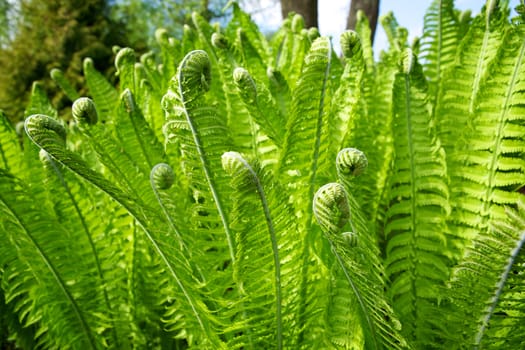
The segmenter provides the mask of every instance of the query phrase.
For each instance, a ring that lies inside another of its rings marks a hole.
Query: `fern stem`
[[[320,151],[321,139],[323,128],[324,102],[327,83],[331,66],[331,52],[332,54],[331,45],[331,40],[329,43],[328,58],[322,84],[321,93],[318,110],[317,123],[316,137],[313,158],[312,164],[310,181],[309,198],[313,198],[315,191],[315,180],[317,175],[319,156]],[[310,211],[310,218],[312,213]],[[308,207],[311,209],[311,206]]]
[[[482,318],[481,326],[478,331],[475,338],[474,349],[481,348],[481,343],[486,330],[489,324],[491,318],[494,313],[496,307],[502,294],[511,270],[519,254],[525,243],[525,231],[521,231],[521,237],[517,244],[511,252],[508,262],[497,284],[496,292],[493,297],[484,317]]]
[[[65,283],[60,276],[54,265],[49,259],[38,243],[31,234],[24,224],[22,220],[17,213],[13,211],[0,193],[0,200],[5,208],[7,208],[20,227],[36,249],[38,254],[48,268],[60,289],[68,301],[70,303],[75,314],[80,323],[82,331],[86,336],[92,349],[97,349],[96,343],[87,321],[81,311],[79,306],[67,288]]]
[[[410,197],[411,215],[410,213],[412,232],[410,239],[410,250],[416,245],[415,239],[417,224],[416,214],[417,212],[416,200],[417,192],[416,186],[415,159],[415,154],[413,138],[411,105],[410,80],[410,69],[405,74],[405,114],[407,121],[407,140],[409,152],[410,170],[410,183],[411,193]],[[416,265],[413,260],[414,254],[411,254],[409,259],[411,267],[410,270],[410,283],[411,293],[413,297],[411,301],[416,302],[416,298],[414,298],[417,294],[414,275],[413,272]],[[416,331],[418,316],[417,317],[418,310],[416,305],[413,305],[414,322],[411,328],[413,333],[412,335],[415,340],[416,337]]]

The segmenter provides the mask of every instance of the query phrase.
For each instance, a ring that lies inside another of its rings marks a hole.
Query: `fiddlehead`
[[[189,53],[180,64],[178,73],[180,89],[184,98],[189,102],[195,97],[194,94],[201,94],[208,91],[210,89],[211,81],[211,67],[208,55],[204,50],[196,50]]]
[[[343,54],[345,58],[349,59],[355,57],[361,57],[362,60],[363,53],[360,38],[358,33],[354,31],[345,31],[340,38],[341,49]]]
[[[350,218],[350,209],[345,190],[343,186],[337,183],[330,183],[321,187],[316,193],[313,200],[313,213],[320,227],[326,232],[330,234],[338,234],[347,223]]]
[[[368,165],[368,161],[366,155],[361,151],[355,148],[345,148],[338,153],[336,160],[336,165],[338,174],[340,179],[351,177],[355,177],[360,175],[367,169]]]
[[[241,67],[237,67],[233,72],[233,79],[241,97],[245,103],[250,104],[256,103],[257,99],[257,88],[255,82],[247,70]]]
[[[175,175],[172,168],[167,164],[163,163],[159,163],[152,168],[151,175],[151,185],[162,190],[170,189],[173,184],[175,179]]]
[[[85,124],[83,123],[92,124],[96,124],[98,120],[98,114],[94,102],[90,98],[82,97],[74,101],[72,108],[72,113],[73,117],[78,124]]]
[[[29,136],[36,144],[40,144],[44,138],[52,138],[64,145],[66,138],[66,130],[63,125],[56,120],[52,118],[42,114],[36,114],[27,118],[24,125],[26,132]]]

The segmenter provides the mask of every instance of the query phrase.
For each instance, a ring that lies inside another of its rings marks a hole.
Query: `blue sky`
[[[416,36],[420,36],[422,32],[424,13],[432,1],[430,0],[380,0],[380,15],[392,11],[400,25],[408,29],[411,39]],[[349,0],[319,0],[319,28],[322,35],[328,35],[334,38],[333,43],[338,46],[339,36],[344,30],[350,2]],[[280,7],[276,1],[270,1],[260,0],[259,3],[264,10],[252,15],[252,18],[263,28],[276,29],[280,24]],[[478,13],[485,1],[479,0],[455,0],[455,7],[462,10],[471,9],[474,14]],[[374,50],[376,54],[387,45],[386,37],[379,24],[378,26],[374,46]],[[519,0],[510,0],[511,8],[514,8],[519,2]]]

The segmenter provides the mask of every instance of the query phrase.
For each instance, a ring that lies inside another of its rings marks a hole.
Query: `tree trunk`
[[[357,19],[357,14],[358,10],[362,10],[367,17],[370,25],[371,31],[371,41],[373,44],[377,24],[379,9],[379,0],[351,0],[351,4],[349,14],[347,20],[347,29],[351,29],[354,30],[356,25]]]
[[[303,16],[306,28],[314,27],[318,27],[318,0],[280,0],[281,6],[281,10],[283,19],[287,18],[289,12],[294,12]]]

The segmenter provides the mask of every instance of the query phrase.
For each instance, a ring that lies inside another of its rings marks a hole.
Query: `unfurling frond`
[[[72,109],[72,114],[75,121],[80,124],[84,123],[91,124],[95,124],[98,119],[98,114],[94,102],[90,99],[86,97],[78,98],[73,104]]]
[[[332,234],[336,234],[340,232],[342,228],[346,225],[350,217],[350,209],[344,187],[337,183],[330,183],[321,187],[315,194],[313,202],[313,211],[318,223],[324,231]]]
[[[161,163],[154,166],[151,172],[151,182],[158,188],[163,190],[168,189],[173,185],[174,181],[174,173],[172,168],[168,165],[164,163]]]

